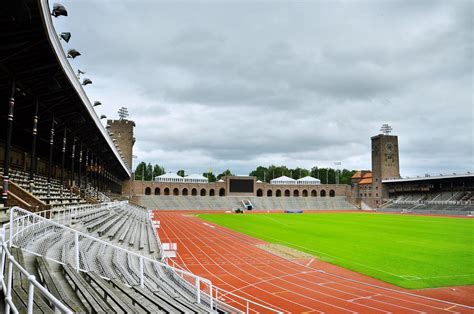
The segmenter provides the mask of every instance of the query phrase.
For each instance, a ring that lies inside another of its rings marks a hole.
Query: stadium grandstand
[[[105,129],[94,109],[100,102],[90,102],[84,89],[93,82],[87,78],[79,79],[67,60],[81,55],[75,48],[64,51],[60,41],[70,41],[71,33],[58,33],[53,26],[53,18],[63,18],[68,15],[67,9],[59,4],[50,5],[46,0],[8,1],[0,3],[0,103],[0,160],[2,201],[0,206],[2,227],[0,231],[0,305],[4,313],[94,312],[98,313],[121,312],[176,313],[239,312],[234,308],[218,300],[217,295],[225,292],[212,285],[210,281],[169,265],[156,231],[157,227],[147,209],[118,200],[128,198],[123,192],[131,177],[134,122],[126,119],[126,110],[120,109],[120,120],[108,120]],[[255,309],[270,308],[229,293],[228,299]]]
[[[119,120],[109,119],[103,125],[94,108],[101,102],[89,100],[85,90],[93,82],[71,67],[69,60],[81,56],[79,49],[65,49],[61,43],[71,40],[71,34],[54,28],[54,18],[67,18],[67,9],[61,4],[51,4],[46,0],[4,0],[0,5],[0,148],[1,203],[0,208],[0,306],[5,313],[107,313],[111,312],[124,313],[264,313],[283,312],[271,303],[230,289],[231,285],[214,273],[212,279],[197,275],[174,261],[177,243],[162,243],[158,232],[160,225],[158,213],[178,210],[180,219],[189,218],[181,212],[187,210],[229,211],[241,207],[248,211],[353,211],[367,208],[390,212],[437,213],[453,215],[471,215],[473,210],[474,184],[472,174],[401,179],[399,173],[397,136],[380,134],[372,138],[372,170],[358,171],[352,179],[352,184],[322,184],[319,179],[307,176],[298,180],[283,176],[265,183],[252,176],[227,176],[214,183],[199,175],[181,176],[173,174],[164,174],[149,181],[134,180],[132,171],[135,122],[129,119],[126,108],[119,109]],[[346,285],[347,289],[361,290],[369,286],[376,291],[358,299],[367,299],[387,293],[392,299],[381,302],[391,310],[398,305],[394,295],[406,297],[408,293],[364,283],[320,270],[306,271],[313,260],[300,266],[299,275],[331,276],[330,280],[323,280],[317,289],[338,289],[322,287],[325,283]],[[448,303],[426,298],[419,301],[444,307]],[[218,227],[199,221],[195,226],[218,231]],[[322,302],[323,308],[342,309],[335,303]],[[284,264],[288,259],[279,259],[278,263]],[[352,299],[343,301],[355,306]],[[406,298],[420,298],[411,294]]]
[[[474,215],[474,174],[468,173],[464,174],[426,175],[422,177],[409,178],[389,179],[382,181],[386,188],[389,195],[389,200],[378,210],[387,212],[396,211],[418,213],[437,214],[460,215]]]

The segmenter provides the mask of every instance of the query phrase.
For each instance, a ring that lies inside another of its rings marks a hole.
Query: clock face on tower
[[[385,145],[385,149],[388,154],[391,154],[393,151],[393,145],[392,143],[388,143]]]

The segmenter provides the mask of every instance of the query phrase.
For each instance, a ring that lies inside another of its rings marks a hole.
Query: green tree
[[[146,163],[144,162],[140,162],[137,166],[135,170],[135,180],[142,180],[144,179],[144,175],[146,167]]]
[[[181,176],[182,177],[186,176],[185,175],[185,171],[181,169],[177,171],[177,175]]]
[[[256,169],[249,173],[249,176],[254,176],[259,180],[263,182],[269,182],[270,179],[268,175],[268,168],[261,166],[260,166],[256,168]]]
[[[145,170],[145,180],[148,181],[152,181],[153,179],[153,165],[152,167],[151,163],[148,163]]]
[[[234,176],[234,174],[228,169],[222,172],[222,173],[218,175],[216,179],[219,180],[223,177],[228,176]]]
[[[294,169],[289,170],[292,176],[291,177],[296,180],[297,180],[304,177],[309,175],[310,171],[306,169],[298,167]]]
[[[340,184],[351,184],[351,179],[353,175],[354,175],[356,171],[354,170],[343,169],[340,173]]]
[[[215,175],[211,172],[206,172],[202,174],[203,176],[207,178],[209,182],[215,182],[217,181]]]
[[[159,176],[165,173],[165,169],[162,167],[160,167],[157,163],[155,166],[154,164],[153,171],[153,179],[157,176]]]
[[[320,178],[320,170],[317,166],[313,166],[315,167],[312,167],[309,175],[315,178],[321,179]]]

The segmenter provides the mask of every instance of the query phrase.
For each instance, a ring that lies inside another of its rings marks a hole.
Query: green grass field
[[[268,242],[285,245],[311,254],[323,260],[405,288],[423,288],[474,284],[474,220],[470,219],[363,213],[322,213],[315,214],[199,214],[200,218]]]

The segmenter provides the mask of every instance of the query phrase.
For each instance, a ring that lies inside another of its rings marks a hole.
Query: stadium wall
[[[150,195],[198,196],[221,196],[264,197],[334,197],[338,196],[351,197],[351,189],[350,185],[338,184],[304,185],[277,185],[266,183],[255,183],[251,193],[234,193],[229,191],[229,180],[236,177],[225,177],[223,182],[197,183],[178,183],[166,182],[144,181],[131,181],[129,185],[125,183],[124,188],[129,192],[131,196]]]

